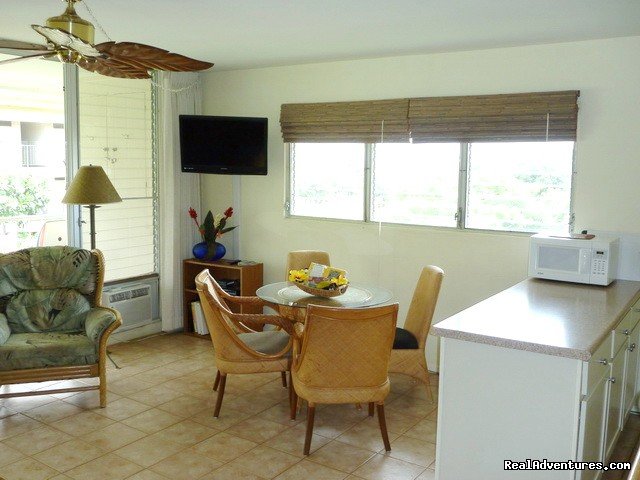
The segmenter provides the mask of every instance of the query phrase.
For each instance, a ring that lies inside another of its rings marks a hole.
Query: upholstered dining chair
[[[398,303],[378,307],[355,309],[324,307],[315,305],[308,305],[304,325],[297,323],[291,377],[294,388],[291,392],[291,418],[295,420],[298,397],[308,402],[308,410],[304,454],[309,455],[314,422],[315,404],[369,403],[369,415],[373,417],[373,406],[377,405],[379,424],[386,452],[391,450],[384,413],[384,400],[389,392],[388,364],[396,326]]]
[[[240,314],[232,312],[225,302],[234,302],[254,305],[262,301],[256,297],[236,297],[226,294],[210,274],[207,268],[195,277],[196,287],[213,344],[218,372],[213,388],[218,391],[214,414],[214,418],[219,416],[228,374],[239,374],[281,372],[284,378],[290,367],[290,358],[293,328],[290,321],[276,315],[248,314]],[[282,330],[256,331],[250,328],[247,324],[270,324],[278,326]]]
[[[436,266],[427,266],[423,269],[416,285],[403,328],[397,328],[389,366],[389,372],[406,374],[420,381],[425,385],[429,397],[433,403],[433,395],[431,391],[426,359],[426,344],[444,273],[442,269]]]
[[[314,262],[325,265],[330,265],[330,257],[328,252],[313,250],[298,250],[289,252],[287,258],[287,263],[285,275],[285,279],[288,280],[289,270],[297,270],[309,267],[310,263]]]

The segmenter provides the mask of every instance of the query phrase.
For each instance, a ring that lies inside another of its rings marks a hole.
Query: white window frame
[[[420,224],[407,224],[391,222],[375,222],[371,220],[371,201],[372,185],[374,172],[372,166],[374,143],[365,143],[365,147],[364,202],[364,220],[347,220],[328,217],[322,217],[295,215],[291,213],[291,200],[293,176],[292,157],[292,148],[290,143],[285,143],[285,171],[284,212],[285,218],[296,218],[365,223],[380,223],[392,225],[403,225],[422,228],[494,233],[501,234],[514,234],[529,235],[536,232],[530,232],[515,230],[498,230],[473,228],[465,226],[468,194],[469,145],[474,142],[460,142],[460,151],[458,185],[458,210],[454,212],[456,223],[455,227]],[[568,233],[573,231],[575,215],[574,208],[575,181],[577,176],[576,159],[576,141],[574,141],[572,157],[569,209],[569,219],[567,227]]]

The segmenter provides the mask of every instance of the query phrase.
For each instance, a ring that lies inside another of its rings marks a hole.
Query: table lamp
[[[90,210],[90,227],[91,249],[95,249],[95,209],[99,208],[99,204],[106,204],[110,203],[121,202],[122,200],[104,171],[102,167],[98,166],[89,165],[87,166],[81,166],[70,184],[61,203],[83,205]]]

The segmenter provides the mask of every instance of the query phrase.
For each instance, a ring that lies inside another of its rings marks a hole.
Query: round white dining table
[[[310,304],[341,308],[359,308],[380,305],[390,301],[393,295],[389,290],[379,287],[350,284],[346,292],[341,295],[333,297],[320,297],[304,292],[292,282],[278,282],[261,286],[256,292],[257,296],[266,302],[284,317],[296,321],[303,321],[306,313],[306,307]]]

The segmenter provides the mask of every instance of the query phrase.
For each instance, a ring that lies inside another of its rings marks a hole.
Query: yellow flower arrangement
[[[297,283],[306,283],[308,280],[308,269],[302,269],[298,270],[290,270],[289,275],[289,281]]]

